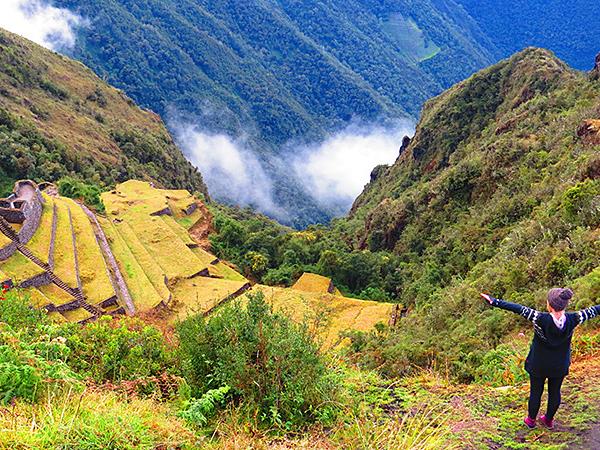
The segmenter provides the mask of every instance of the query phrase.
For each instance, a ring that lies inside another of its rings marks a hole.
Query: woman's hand
[[[493,302],[492,298],[488,294],[480,293],[480,296],[485,300],[491,305]]]

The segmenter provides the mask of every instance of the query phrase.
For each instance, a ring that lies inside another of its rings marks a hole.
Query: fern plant
[[[187,407],[177,415],[190,423],[200,426],[203,426],[207,424],[209,419],[215,414],[217,407],[223,405],[230,390],[230,386],[226,385],[219,388],[210,390],[199,398],[187,402]]]

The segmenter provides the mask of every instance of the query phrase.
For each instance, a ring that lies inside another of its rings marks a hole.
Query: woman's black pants
[[[561,402],[561,387],[564,377],[553,377],[548,379],[548,402],[546,416],[547,420],[552,420]],[[544,388],[546,378],[540,377],[535,377],[530,374],[530,394],[528,406],[529,417],[535,419],[540,408],[541,398]]]

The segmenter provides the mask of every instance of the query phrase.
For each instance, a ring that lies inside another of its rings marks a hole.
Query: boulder
[[[577,135],[584,143],[594,145],[600,145],[600,119],[589,119],[588,120],[584,120],[577,130]]]

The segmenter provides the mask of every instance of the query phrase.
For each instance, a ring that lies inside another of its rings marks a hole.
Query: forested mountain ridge
[[[492,44],[468,15],[451,0],[437,3],[448,6],[443,13],[432,1],[314,0],[307,1],[277,0],[261,1],[131,0],[84,2],[77,0],[58,0],[54,4],[68,9],[89,20],[89,24],[79,28],[76,43],[70,54],[83,62],[114,85],[122,89],[137,102],[161,115],[173,131],[182,125],[191,124],[204,133],[223,133],[235,140],[239,139],[258,158],[272,184],[274,202],[285,208],[288,217],[279,219],[300,228],[306,224],[327,222],[332,214],[310,194],[289,168],[286,144],[301,145],[319,141],[354,121],[381,125],[400,118],[415,117],[426,99],[492,62]],[[231,194],[212,191],[216,198],[232,202]]]
[[[600,21],[596,19],[600,14],[600,3],[587,0],[555,0],[551,1],[535,0],[505,0],[500,4],[494,0],[458,0],[457,3],[461,4],[469,15],[477,22],[484,33],[493,41],[501,56],[509,55],[527,46],[536,46],[550,49],[571,66],[581,70],[588,70],[597,50],[598,37],[600,33]]]
[[[203,117],[205,126],[233,132],[257,130],[260,138],[268,143],[280,144],[298,137],[309,137],[357,116],[367,120],[409,113],[415,116],[428,97],[491,61],[485,39],[473,21],[456,9],[453,15],[441,14],[429,0],[419,0],[416,5],[409,2],[376,2],[369,0],[334,1],[330,0],[247,2],[217,1],[158,1],[81,2],[77,0],[62,0],[56,3],[91,19],[90,26],[82,28],[73,54],[143,104],[164,115],[170,106]],[[203,114],[208,105],[217,110],[219,117]],[[419,43],[427,48],[429,42],[431,55],[420,55]],[[435,70],[424,63],[434,59],[438,66]],[[407,38],[415,38],[411,48]],[[447,67],[440,72],[439,63]]]
[[[0,29],[0,143],[0,176],[4,189],[10,189],[15,179],[30,178],[37,180],[54,181],[69,176],[103,187],[135,177],[152,181],[161,186],[190,189],[207,195],[206,187],[199,172],[186,160],[157,114],[139,108],[123,92],[113,88],[80,63],[45,49],[23,38]]]

